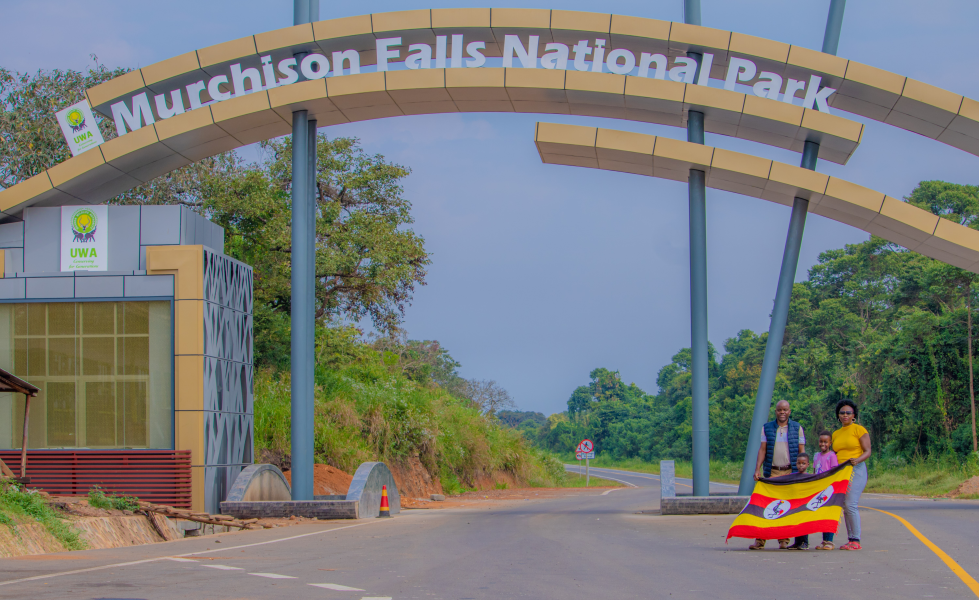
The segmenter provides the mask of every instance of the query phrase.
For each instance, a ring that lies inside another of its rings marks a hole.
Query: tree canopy
[[[426,269],[430,262],[423,238],[411,230],[411,204],[404,194],[403,182],[411,170],[386,160],[383,155],[367,153],[355,138],[328,138],[321,133],[317,138],[316,224],[316,315],[319,325],[367,320],[383,335],[396,335],[416,286],[425,284]],[[168,173],[108,201],[117,204],[180,204],[200,213],[225,228],[225,253],[254,267],[255,292],[255,363],[284,365],[289,354],[289,310],[291,295],[291,136],[262,143],[262,160],[250,164],[234,151],[210,157]],[[86,88],[126,72],[122,69],[110,70],[98,64],[87,72],[54,70],[21,75],[0,68],[0,188],[17,184],[71,156],[53,113],[83,98]],[[95,116],[106,139],[115,138],[115,130],[106,118]]]
[[[834,405],[842,398],[853,398],[860,407],[860,423],[869,428],[877,455],[900,461],[923,456],[966,455],[974,450],[970,385],[971,311],[976,299],[976,275],[907,250],[874,236],[869,241],[822,253],[804,281],[794,286],[773,401],[789,400],[795,418],[809,431],[836,428]],[[689,349],[683,348],[657,374],[658,393],[649,393],[619,381],[618,373],[602,368],[590,372],[590,383],[573,389],[564,419],[551,419],[531,434],[541,447],[568,453],[581,438],[593,438],[597,450],[618,457],[690,459],[692,426]],[[712,458],[740,461],[744,455],[768,334],[743,330],[725,342],[722,356],[709,347],[710,447]],[[979,228],[979,187],[925,180],[905,200],[972,228]]]

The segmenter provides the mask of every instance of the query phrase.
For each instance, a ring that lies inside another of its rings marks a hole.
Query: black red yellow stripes
[[[818,475],[796,474],[773,479],[765,479],[758,482],[748,503],[732,524],[727,537],[740,537],[758,539],[780,539],[820,532],[836,532],[853,467],[847,464]]]

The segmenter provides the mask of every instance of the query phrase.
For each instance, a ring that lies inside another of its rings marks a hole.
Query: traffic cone
[[[390,518],[391,516],[389,505],[386,484],[382,488],[382,494],[378,518]]]

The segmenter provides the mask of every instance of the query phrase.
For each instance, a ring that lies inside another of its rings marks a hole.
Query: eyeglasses
[[[839,415],[852,415],[855,413],[852,411],[841,411],[840,410]]]

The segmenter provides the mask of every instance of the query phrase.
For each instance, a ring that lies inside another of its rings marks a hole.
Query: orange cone
[[[382,494],[378,518],[390,518],[391,516],[386,485],[382,486]]]

